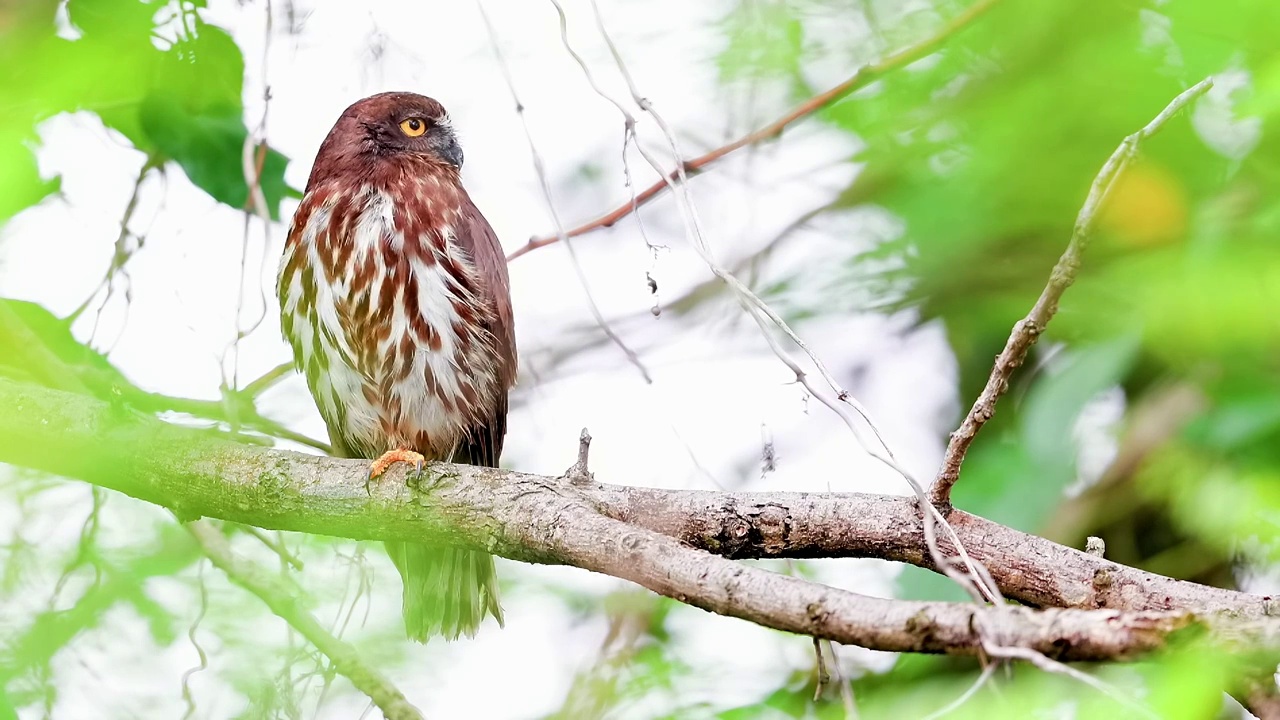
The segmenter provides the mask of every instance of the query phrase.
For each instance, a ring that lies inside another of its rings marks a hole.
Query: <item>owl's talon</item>
[[[365,486],[367,492],[371,493],[371,485],[373,480],[385,473],[389,467],[397,462],[401,462],[412,465],[415,469],[415,474],[410,476],[410,482],[411,486],[421,474],[425,463],[425,457],[421,454],[411,450],[403,449],[395,449],[385,453],[371,463]]]
[[[414,471],[408,475],[406,483],[410,488],[416,491],[421,489],[421,485],[424,476],[425,460],[420,460],[415,463]]]

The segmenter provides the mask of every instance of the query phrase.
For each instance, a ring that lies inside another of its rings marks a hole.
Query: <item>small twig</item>
[[[248,397],[255,398],[293,372],[295,365],[292,361],[282,363],[246,385],[238,393]]]
[[[1154,719],[1159,717],[1147,707],[1125,695],[1116,688],[1098,678],[1080,671],[1064,663],[1054,660],[1039,652],[1023,647],[996,645],[987,641],[984,636],[982,640],[982,647],[989,656],[996,658],[1025,660],[1047,673],[1060,674],[1086,685],[1134,711],[1139,715]]]
[[[327,454],[332,454],[332,448],[328,443],[291,430],[283,425],[261,415],[252,400],[241,402],[246,393],[225,393],[223,400],[215,401],[177,397],[153,393],[131,386],[127,388],[120,388],[128,402],[140,409],[152,412],[179,412],[206,419],[229,423],[234,419],[240,430],[252,430],[267,436],[290,441],[317,449]]]
[[[816,661],[816,676],[815,690],[813,698],[815,702],[821,699],[823,693],[830,681],[830,675],[827,669],[822,647],[823,641],[818,637],[812,637],[812,643]]]
[[[250,239],[251,217],[256,216],[260,220],[263,232],[261,267],[266,266],[271,245],[271,218],[262,184],[262,178],[269,147],[266,139],[271,97],[268,66],[273,35],[273,4],[268,0],[265,4],[265,20],[261,76],[263,87],[263,107],[260,120],[255,131],[247,130],[241,150],[241,170],[247,188],[242,235],[241,259],[235,316],[236,332],[232,341],[224,351],[220,363],[223,376],[224,393],[228,390],[235,392],[239,387],[240,342],[258,328],[265,319],[269,308],[266,289],[260,279],[257,283],[260,309],[255,319],[245,327],[241,325],[245,302],[246,287],[249,272],[248,263]],[[239,432],[239,424],[234,405],[228,402],[228,411],[232,432]],[[231,357],[232,366],[229,380],[226,375],[225,361],[228,353]],[[255,136],[261,136],[261,142],[255,142]]]
[[[208,592],[205,584],[204,571],[205,564],[201,561],[198,565],[196,582],[199,589],[200,603],[198,613],[189,628],[187,633],[190,643],[197,653],[199,660],[199,665],[187,669],[181,677],[182,693],[186,706],[186,710],[183,716],[183,720],[188,720],[196,716],[197,706],[190,685],[190,680],[193,675],[208,669],[208,655],[197,639],[196,633],[207,612],[208,606]]]
[[[934,36],[876,62],[864,66],[843,82],[827,91],[811,98],[768,125],[722,146],[682,163],[679,170],[685,174],[693,174],[702,170],[708,165],[741,148],[777,138],[790,125],[832,104],[887,73],[908,65],[934,52],[949,39],[1001,0],[982,0],[951,20]],[[571,229],[544,236],[531,238],[526,244],[508,256],[509,262],[531,251],[554,243],[564,238],[574,238],[598,229],[609,227],[660,195],[677,177],[677,171],[672,171],[615,209],[593,220]]]
[[[1146,126],[1125,138],[1107,160],[1091,185],[1087,198],[1077,217],[1068,246],[1052,270],[1048,283],[1027,316],[1015,324],[1003,350],[997,357],[988,381],[958,429],[952,433],[939,471],[930,493],[931,502],[945,513],[950,509],[951,491],[959,476],[960,469],[969,448],[979,430],[994,414],[997,402],[1008,388],[1009,379],[1057,311],[1060,298],[1074,281],[1100,209],[1107,199],[1116,181],[1138,153],[1140,143],[1160,130],[1172,117],[1214,85],[1210,76],[1178,95]]]
[[[817,658],[818,674],[818,685],[815,690],[814,701],[819,700],[826,685],[833,681],[838,688],[844,713],[845,720],[857,720],[858,713],[851,683],[846,680],[840,666],[840,660],[834,644],[829,640],[814,638],[814,647]],[[831,661],[829,665],[824,660],[824,652],[830,655]]]
[[[346,580],[343,585],[343,594],[329,630],[338,637],[343,637],[352,619],[357,605],[362,598],[366,598],[366,611],[362,624],[367,621],[369,606],[367,600],[370,594],[371,584],[371,574],[363,564],[363,548],[357,544],[348,562],[348,570]],[[316,710],[315,719],[317,720],[325,698],[332,685],[332,681],[335,675],[332,663],[319,667],[319,673],[323,680],[316,702]],[[354,595],[347,606],[348,595],[352,584],[352,572],[357,574]]]
[[[578,453],[576,461],[566,472],[564,477],[576,483],[586,483],[593,481],[593,475],[589,470],[589,451],[592,438],[585,426],[580,434]]]
[[[602,332],[622,351],[628,360],[639,372],[646,383],[652,384],[653,380],[648,370],[636,354],[611,327],[600,310],[589,288],[586,275],[582,268],[573,245],[565,233],[554,202],[542,159],[536,148],[525,114],[523,105],[518,96],[516,88],[500,46],[496,31],[481,0],[476,1],[484,22],[497,60],[515,105],[515,110],[521,121],[530,150],[534,167],[544,199],[557,231],[557,238],[563,240],[571,262],[585,295],[589,309]]]
[[[137,207],[140,197],[140,190],[148,174],[159,166],[154,158],[147,157],[134,183],[131,194],[119,222],[119,232],[116,239],[110,264],[103,278],[90,295],[65,319],[69,324],[78,319],[103,289],[107,288],[107,295],[103,302],[104,307],[110,300],[115,288],[114,279],[117,272],[121,272],[137,250],[141,249],[142,239],[130,231],[129,226]],[[138,244],[131,250],[128,246],[129,238],[138,238]]]
[[[351,645],[333,636],[310,614],[301,607],[294,591],[282,586],[278,577],[266,572],[255,564],[234,554],[227,540],[217,528],[203,520],[189,523],[185,526],[215,566],[223,570],[232,581],[259,598],[278,616],[305,637],[331,661],[337,672],[345,676],[379,708],[387,720],[422,720],[422,715],[390,681],[365,661]]]
[[[858,720],[859,716],[852,683],[844,677],[841,667],[835,644],[830,641],[825,641],[832,658],[833,675],[840,689],[840,695],[845,715],[845,720]]]
[[[242,526],[242,529],[259,540],[264,545],[278,555],[283,563],[287,566],[299,571],[304,570],[304,563],[292,553],[288,549],[282,542],[278,542],[268,536],[261,530],[252,526]]]
[[[982,672],[979,676],[962,695],[952,702],[927,716],[922,720],[937,720],[955,711],[965,704],[990,680],[1000,663],[991,662],[986,664]]]

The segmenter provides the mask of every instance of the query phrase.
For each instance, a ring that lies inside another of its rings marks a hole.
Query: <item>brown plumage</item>
[[[382,458],[370,468],[375,476],[390,462],[416,456],[497,467],[506,429],[507,393],[517,371],[506,261],[497,238],[460,183],[462,155],[443,107],[433,99],[410,93],[382,93],[347,107],[321,146],[287,239],[278,282],[283,330],[326,423],[335,452],[347,457]],[[404,618],[409,637],[423,642],[432,635],[473,635],[487,611],[502,623],[492,556],[476,551],[390,542],[387,548],[404,581]]]

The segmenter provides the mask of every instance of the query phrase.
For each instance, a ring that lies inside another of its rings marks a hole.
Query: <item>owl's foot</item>
[[[392,465],[398,462],[414,465],[415,470],[414,479],[420,477],[425,463],[425,457],[417,452],[405,449],[395,449],[385,453],[371,463],[366,481],[366,489],[368,493],[371,482],[384,473]]]

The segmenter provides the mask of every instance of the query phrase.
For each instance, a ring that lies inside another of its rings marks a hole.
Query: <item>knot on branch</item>
[[[806,617],[810,630],[810,634],[817,635],[821,635],[828,624],[830,619],[830,611],[822,601],[808,603],[806,607]]]
[[[726,512],[723,521],[718,528],[719,532],[711,533],[707,545],[728,557],[734,557],[741,550],[750,544],[750,536],[753,526],[746,520],[731,511]]]
[[[768,555],[777,555],[787,548],[790,526],[790,518],[786,509],[775,505],[764,505],[756,516],[756,520],[754,524],[758,537],[755,543]]]

